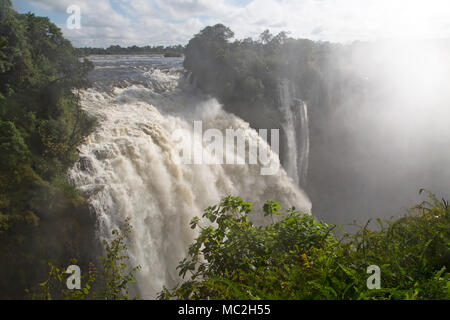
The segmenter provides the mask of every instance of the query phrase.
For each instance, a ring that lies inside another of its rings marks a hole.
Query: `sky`
[[[291,37],[334,42],[349,42],[357,40],[370,40],[400,38],[411,39],[450,39],[450,0],[444,0],[12,0],[14,8],[21,13],[32,12],[41,16],[47,16],[62,29],[63,33],[76,46],[106,47],[112,45],[130,46],[186,44],[193,36],[206,26],[222,23],[231,28],[239,40],[248,37],[256,38],[267,28],[273,33],[287,31]],[[67,27],[68,14],[66,9],[72,5],[77,5],[81,10],[81,29],[71,29]]]

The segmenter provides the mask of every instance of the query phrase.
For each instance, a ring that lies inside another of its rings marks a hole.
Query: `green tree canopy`
[[[76,147],[92,129],[94,122],[81,110],[75,90],[83,88],[87,85],[86,76],[92,66],[89,62],[80,60],[70,42],[63,37],[61,30],[48,19],[30,14],[19,14],[12,9],[10,0],[0,0],[0,228],[0,272],[3,276],[0,282],[0,298],[23,298],[23,289],[46,271],[44,260],[61,261],[71,252],[79,251],[93,235],[95,225],[84,201],[67,181],[66,172],[78,157]],[[89,253],[91,244],[84,249]]]

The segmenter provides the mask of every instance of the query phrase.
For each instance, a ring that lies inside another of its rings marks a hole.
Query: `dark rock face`
[[[80,157],[79,164],[81,170],[84,171],[91,173],[95,172],[92,161],[90,158],[86,157]]]

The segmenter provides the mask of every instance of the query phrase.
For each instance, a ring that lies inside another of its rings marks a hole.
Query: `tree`
[[[234,32],[232,31],[227,27],[222,24],[217,24],[213,26],[209,26],[200,31],[200,33],[193,38],[199,38],[205,41],[224,42],[228,41],[229,40],[234,37]]]
[[[1,165],[0,169],[8,172],[14,170],[14,168],[26,163],[29,161],[30,153],[20,133],[12,122],[4,122],[0,120],[0,161]]]
[[[95,222],[85,201],[69,183],[66,178],[67,169],[77,160],[77,146],[92,129],[94,123],[80,107],[77,98],[73,93],[73,89],[87,87],[86,75],[93,66],[89,62],[80,60],[70,42],[63,37],[61,30],[48,19],[29,14],[19,14],[12,9],[10,0],[0,0],[0,229],[0,271],[4,276],[0,282],[0,299],[23,298],[23,289],[46,271],[45,259],[60,263],[67,260],[70,253],[86,252],[80,259],[84,263],[95,252],[90,248],[97,247],[95,241],[85,244],[94,238]]]
[[[12,10],[11,9],[12,5],[10,0],[0,0],[0,19],[4,19],[6,16],[10,15]]]
[[[261,34],[259,38],[261,43],[264,45],[270,43],[273,39],[273,35],[269,32],[271,31],[267,29]]]
[[[193,73],[198,82],[200,88],[215,95],[220,97],[223,93],[220,88],[220,84],[227,83],[233,72],[232,67],[229,62],[232,52],[229,40],[234,37],[234,33],[228,28],[221,24],[216,24],[218,25],[206,27],[190,41],[186,48],[185,54],[184,67]]]

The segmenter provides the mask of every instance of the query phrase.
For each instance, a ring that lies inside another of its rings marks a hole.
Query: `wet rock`
[[[87,157],[80,157],[79,163],[80,167],[80,170],[85,171],[91,173],[92,173],[95,171],[94,168],[93,163],[91,159]]]
[[[105,189],[105,185],[89,185],[82,188],[81,189],[82,194],[85,198],[89,198],[96,195],[101,192]]]

